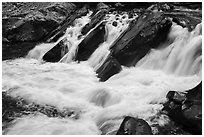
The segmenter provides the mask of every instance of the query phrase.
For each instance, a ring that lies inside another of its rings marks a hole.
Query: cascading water
[[[168,41],[162,45],[162,49],[155,49],[150,52],[150,54],[145,57],[138,62],[137,67],[147,68],[152,69],[161,69],[166,72],[178,75],[192,75],[197,74],[201,77],[202,67],[202,25],[200,24],[197,25],[194,31],[190,32],[188,32],[187,28],[183,28],[179,25],[173,24],[168,39]]]
[[[81,30],[89,21],[90,23],[90,19],[89,17],[92,13],[92,11],[88,11],[90,12],[85,16],[81,18],[75,20],[73,24],[75,25],[73,26],[69,26],[71,27],[67,28],[66,32],[62,37],[57,40],[57,42],[46,44],[43,43],[43,44],[38,45],[32,50],[28,53],[27,58],[32,58],[40,60],[42,60],[43,56],[51,49],[55,46],[62,40],[64,40],[64,43],[67,47],[69,51],[60,61],[61,62],[67,62],[67,63],[72,61],[75,56],[75,55],[77,48],[78,44],[82,41],[84,37],[81,36]],[[66,56],[66,61],[65,61],[64,57],[65,58]]]
[[[105,82],[100,82],[96,76],[95,70],[101,65],[109,54],[109,49],[113,42],[121,33],[127,29],[129,20],[125,17],[121,22],[117,22],[117,26],[111,26],[116,15],[112,15],[107,19],[106,30],[107,36],[106,41],[99,46],[87,61],[78,63],[73,61],[79,44],[85,36],[78,38],[81,34],[80,31],[85,24],[90,21],[89,15],[76,20],[74,26],[67,29],[66,34],[60,38],[57,42],[50,44],[42,44],[37,46],[29,52],[27,58],[22,58],[13,60],[3,61],[2,65],[3,67],[3,92],[8,92],[13,97],[21,97],[30,103],[34,102],[38,104],[54,106],[60,110],[66,109],[73,110],[78,117],[77,119],[72,117],[68,118],[48,117],[40,113],[24,116],[17,118],[12,122],[12,126],[8,127],[4,134],[113,134],[117,131],[124,116],[128,115],[145,119],[150,124],[155,134],[157,131],[154,124],[164,125],[168,122],[169,118],[162,115],[157,115],[162,108],[162,104],[166,101],[165,97],[168,91],[173,90],[183,91],[194,87],[201,79],[201,66],[202,62],[201,53],[202,43],[201,25],[200,23],[192,33],[174,23],[168,37],[168,41],[162,44],[161,49],[153,50],[137,63],[136,67],[126,68],[125,66],[121,72],[113,76]],[[60,41],[66,37],[69,51],[58,63],[40,63],[44,54],[56,45]]]
[[[105,21],[107,21],[106,26],[106,30],[107,36],[106,41],[101,44],[91,56],[88,60],[89,65],[91,66],[96,70],[101,66],[109,54],[110,53],[109,49],[110,47],[113,43],[128,27],[129,22],[134,18],[128,19],[128,15],[126,14],[122,15],[114,14],[109,14],[111,15],[107,15]],[[112,24],[116,23],[115,24],[115,25]],[[115,16],[118,15],[117,17]],[[136,16],[133,17],[135,18]],[[117,18],[118,20],[115,19]]]

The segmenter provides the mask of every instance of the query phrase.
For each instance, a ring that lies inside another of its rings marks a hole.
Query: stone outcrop
[[[103,43],[105,40],[105,22],[102,22],[101,24],[96,27],[96,29],[95,29],[87,35],[84,39],[78,46],[78,52],[76,58],[76,60],[81,61],[87,60],[96,49],[98,48],[99,44]]]
[[[71,13],[76,7],[76,6],[71,3],[45,3],[25,3],[21,2],[19,3],[3,3],[2,24],[3,28],[2,33],[4,38],[11,42],[20,42],[18,41],[24,42],[39,41],[54,29],[59,26],[59,24],[63,22]]]
[[[50,50],[43,56],[43,60],[47,62],[56,62],[60,61],[61,58],[67,53],[69,49],[68,50],[67,39],[65,38],[63,39],[55,46]]]
[[[111,57],[108,57],[104,63],[96,72],[98,75],[97,75],[100,79],[100,81],[105,81],[111,77],[112,76],[118,73],[122,70],[122,68],[119,62],[114,58],[110,56]]]
[[[132,117],[128,116],[126,116],[123,121],[117,133],[117,135],[152,135],[151,127],[149,125],[145,120]]]
[[[166,111],[169,117],[173,120],[178,124],[183,126],[183,129],[193,134],[202,134],[202,82],[195,87],[187,91],[186,90],[187,94],[182,93],[175,91],[170,91],[167,95],[168,102],[164,104],[163,112],[164,111]]]
[[[148,53],[151,48],[156,48],[158,47],[160,43],[165,41],[172,23],[171,22],[168,18],[164,17],[165,16],[161,13],[159,12],[155,12],[147,11],[141,15],[137,20],[131,23],[128,29],[125,33],[122,34],[112,47],[111,50],[112,51],[111,55],[116,58],[121,65],[129,66],[133,66],[143,57]]]

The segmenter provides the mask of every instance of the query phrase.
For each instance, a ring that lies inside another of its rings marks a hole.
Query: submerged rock
[[[37,113],[41,113],[49,117],[57,117],[61,118],[70,117],[68,118],[78,119],[79,117],[79,112],[75,111],[76,110],[66,109],[60,110],[54,106],[48,105],[40,105],[35,103],[31,103],[20,97],[17,97],[15,98],[11,96],[6,92],[2,92],[2,115],[3,131],[8,126],[10,122],[11,122],[15,119],[26,115],[30,115],[30,114],[34,115]]]
[[[197,86],[190,90],[188,90],[186,95],[185,95],[182,93],[174,91],[172,91],[167,94],[168,102],[164,104],[164,106],[163,110],[167,112],[168,116],[174,120],[174,121],[183,126],[184,130],[185,130],[193,134],[202,134],[202,82],[200,82]]]
[[[133,66],[143,57],[149,52],[151,48],[156,48],[160,45],[159,44],[165,41],[168,34],[170,28],[172,24],[170,20],[164,16],[164,14],[157,12],[146,11],[146,12],[141,15],[137,20],[131,23],[125,33],[124,33],[118,38],[114,44],[111,49],[111,55],[116,58],[121,65],[129,66]]]
[[[148,124],[145,120],[132,117],[128,116],[126,116],[123,121],[117,133],[117,135],[152,135],[151,127]]]
[[[98,48],[99,44],[104,42],[105,40],[105,22],[102,22],[102,23],[86,36],[82,42],[78,45],[78,52],[76,58],[76,60],[81,61],[87,60],[96,49]]]
[[[114,58],[110,56],[110,57],[106,59],[106,60],[103,64],[96,72],[98,75],[97,75],[100,79],[100,81],[105,81],[111,77],[112,76],[118,73],[122,70],[122,68],[119,62]]]

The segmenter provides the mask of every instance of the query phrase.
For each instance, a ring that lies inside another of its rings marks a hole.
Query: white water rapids
[[[46,104],[54,106],[61,110],[65,108],[73,110],[79,117],[79,119],[69,118],[52,118],[42,114],[22,116],[21,118],[16,118],[5,134],[97,134],[115,134],[119,127],[122,121],[124,116],[132,116],[141,118],[147,121],[150,125],[154,133],[158,131],[154,128],[154,124],[164,125],[168,122],[168,118],[162,115],[158,116],[157,113],[162,109],[162,105],[166,100],[166,94],[171,90],[184,91],[193,87],[201,81],[202,49],[202,43],[201,24],[197,25],[194,31],[188,32],[186,28],[173,24],[168,37],[168,41],[162,44],[161,49],[153,50],[137,63],[135,67],[128,68],[124,67],[122,71],[104,82],[99,82],[94,70],[98,68],[103,62],[109,53],[109,48],[114,41],[128,26],[129,19],[125,18],[118,21],[117,27],[112,26],[111,23],[107,23],[106,29],[107,33],[107,40],[99,46],[87,61],[78,63],[73,61],[77,48],[78,44],[82,41],[84,37],[78,38],[78,37],[83,26],[90,20],[88,15],[75,21],[75,25],[67,29],[67,33],[55,43],[47,44],[40,44],[30,51],[27,58],[22,58],[11,60],[3,61],[2,66],[3,76],[2,84],[3,92],[10,92],[11,97],[22,97],[28,101],[44,105]],[[66,38],[69,51],[58,63],[41,62],[43,56],[46,52],[57,44],[62,38]],[[109,22],[112,22],[115,15],[110,15]]]

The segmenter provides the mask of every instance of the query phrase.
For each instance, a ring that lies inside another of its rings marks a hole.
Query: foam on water
[[[199,76],[201,76],[202,68],[202,25],[200,24],[197,25],[194,31],[190,32],[188,32],[187,28],[183,28],[179,25],[173,24],[173,25],[169,34],[168,41],[162,45],[162,49],[155,49],[150,52],[148,56],[147,54],[143,59],[141,59],[137,65],[139,67],[151,69],[161,69],[166,72],[172,74],[185,76],[186,75],[190,75],[199,74]]]
[[[101,44],[87,61],[78,63],[71,61],[74,57],[79,40],[74,44],[69,47],[69,51],[61,61],[70,63],[50,63],[46,62],[42,63],[39,62],[44,54],[57,43],[38,46],[31,51],[27,56],[31,58],[23,58],[12,60],[3,61],[2,66],[2,74],[3,78],[2,82],[3,92],[8,92],[13,97],[22,97],[30,103],[34,102],[38,104],[55,106],[59,110],[67,109],[72,110],[78,115],[79,119],[67,118],[52,118],[42,114],[24,116],[17,118],[4,134],[115,134],[124,116],[128,115],[145,119],[154,130],[154,124],[165,125],[169,119],[162,115],[157,115],[164,105],[162,105],[166,100],[166,94],[171,90],[184,91],[190,89],[196,85],[201,81],[201,66],[202,62],[200,50],[201,50],[201,25],[198,25],[195,30],[191,33],[175,24],[173,25],[169,35],[169,40],[163,44],[162,49],[153,50],[147,55],[134,67],[128,68],[124,67],[121,72],[113,76],[105,82],[100,82],[96,76],[95,70],[107,56],[109,48],[114,41],[127,27],[128,22],[125,24],[118,23],[117,27],[110,26],[108,22],[106,26],[107,32],[107,40]],[[74,27],[67,28],[67,33],[60,39],[69,38],[71,44],[75,39],[79,34],[83,23],[78,26],[76,24],[81,24],[77,22]],[[74,34],[67,34],[72,31]],[[88,23],[89,18],[86,18]]]
[[[113,43],[128,27],[130,21],[136,17],[129,19],[127,14],[125,13],[121,15],[115,14],[110,14],[106,15],[105,21],[107,21],[106,26],[106,33],[107,37],[105,41],[101,44],[99,46],[90,57],[88,60],[88,64],[94,68],[94,70],[97,70],[103,63],[108,56],[110,52],[109,48],[111,47]],[[116,23],[117,25],[115,26],[111,24]],[[118,18],[118,20],[115,19]]]
[[[77,63],[65,64],[51,63],[39,64],[36,60],[24,59],[18,59],[16,60],[3,62],[3,91],[9,91],[11,96],[16,97],[20,96],[31,102],[44,105],[46,104],[54,106],[61,110],[65,108],[73,110],[79,115],[79,120],[72,120],[72,123],[68,126],[70,129],[78,127],[78,130],[70,131],[63,131],[62,134],[78,134],[82,133],[91,134],[101,133],[98,131],[92,131],[92,127],[98,127],[102,129],[103,134],[112,133],[119,127],[119,123],[125,115],[136,116],[134,117],[144,118],[150,125],[154,123],[152,120],[161,109],[162,105],[165,101],[165,96],[169,90],[178,90],[182,91],[191,88],[197,84],[200,80],[197,76],[185,77],[178,77],[167,75],[161,71],[145,70],[138,68],[124,68],[122,72],[112,77],[107,81],[103,83],[98,82],[93,69],[85,64],[75,64]],[[31,119],[26,116],[19,119],[15,123],[7,133],[7,134],[53,134],[54,131],[64,125],[61,118],[50,118],[43,116],[33,116]],[[45,124],[49,125],[47,129],[39,128]],[[34,133],[31,129],[35,129],[39,132]],[[109,125],[113,125],[109,128],[103,128]],[[53,125],[53,120],[58,121]],[[67,128],[63,128],[60,130],[67,130]],[[42,121],[43,118],[46,117],[46,120]],[[65,121],[72,119],[66,118]],[[159,122],[159,117],[156,121]],[[28,129],[30,130],[24,130],[24,128]]]

